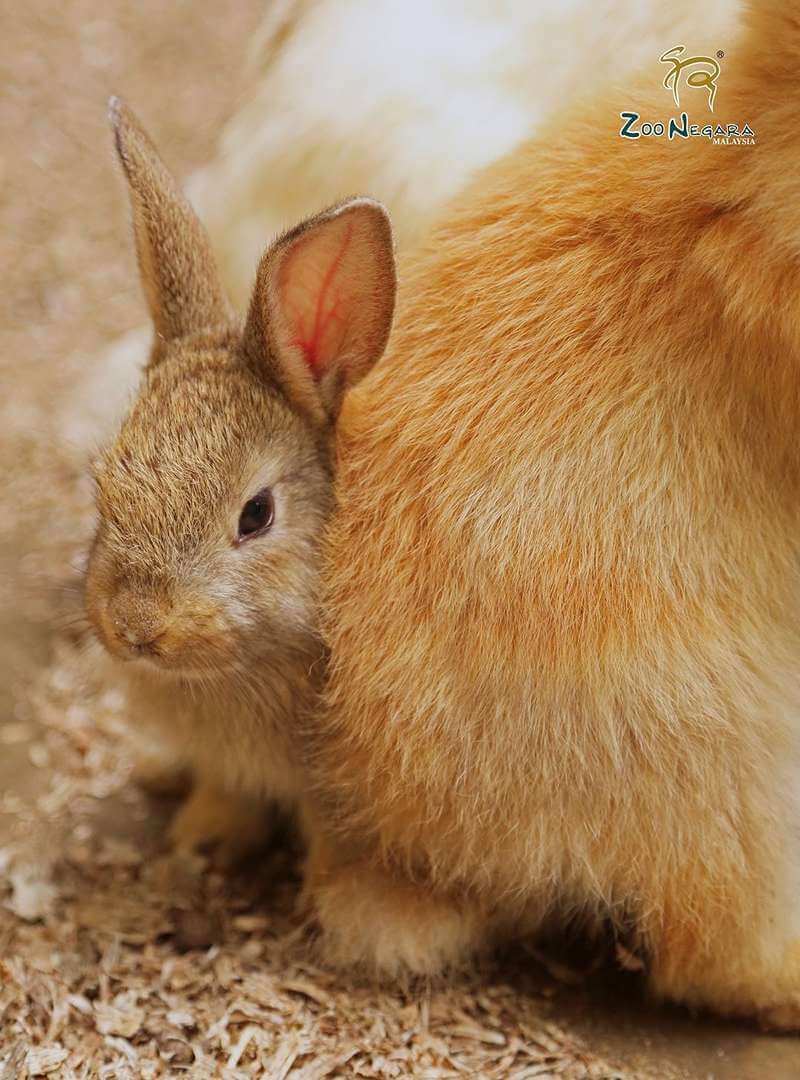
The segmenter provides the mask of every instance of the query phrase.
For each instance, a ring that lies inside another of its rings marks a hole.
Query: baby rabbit
[[[348,400],[340,424],[337,500],[325,553],[323,627],[330,651],[326,709],[315,722],[313,774],[324,832],[315,837],[306,882],[334,958],[430,974],[458,962],[497,935],[537,926],[554,914],[635,926],[656,994],[785,1028],[800,1027],[800,132],[800,0],[765,0],[748,13],[745,43],[726,50],[713,115],[704,89],[684,87],[681,101],[693,124],[750,123],[757,145],[714,145],[707,137],[621,139],[620,111],[634,104],[646,121],[669,111],[657,55],[641,90],[591,104],[487,171],[466,191],[406,270],[393,340],[383,361]]]
[[[267,801],[293,802],[302,787],[292,741],[295,720],[309,705],[322,652],[317,626],[317,554],[320,532],[332,505],[332,439],[344,391],[366,373],[385,347],[394,305],[395,277],[390,225],[383,207],[369,199],[350,199],[285,233],[263,254],[245,324],[236,319],[220,287],[205,231],[131,112],[114,98],[110,112],[118,153],[129,185],[138,261],[156,335],[139,395],[96,469],[98,524],[87,571],[86,606],[99,642],[125,667],[134,721],[159,737],[175,766],[191,767],[195,788],[172,824],[171,840],[184,850],[217,843],[222,860],[237,857],[261,837]]]

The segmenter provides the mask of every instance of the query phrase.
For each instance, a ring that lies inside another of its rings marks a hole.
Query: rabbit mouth
[[[112,658],[129,668],[152,676],[196,682],[211,682],[234,675],[239,667],[230,649],[222,643],[203,640],[175,642],[167,633],[152,636],[146,640],[131,640],[129,636],[118,633],[107,633],[107,627],[94,626],[95,636]]]
[[[100,642],[112,657],[129,665],[161,675],[212,681],[217,676],[227,674],[236,663],[236,650],[230,638],[230,631],[218,609],[211,605],[199,605],[194,601],[195,610],[177,609],[162,597],[129,587],[108,599],[91,596],[87,608],[89,619]]]
[[[157,651],[132,652],[122,658],[124,662],[152,676],[159,676],[165,679],[183,681],[198,684],[203,683],[210,684],[220,680],[230,679],[238,670],[237,664],[225,655],[210,655],[208,650],[187,650],[179,655],[165,655]]]

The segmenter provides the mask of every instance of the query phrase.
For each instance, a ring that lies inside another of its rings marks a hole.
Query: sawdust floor
[[[296,859],[280,845],[237,878],[222,879],[197,862],[166,858],[161,841],[170,806],[148,801],[131,785],[118,697],[91,681],[70,638],[72,564],[86,540],[88,499],[77,455],[66,448],[60,407],[104,342],[143,320],[124,208],[109,149],[104,102],[111,91],[124,94],[145,115],[181,176],[205,159],[239,89],[231,78],[260,16],[258,0],[240,0],[220,15],[218,4],[116,0],[100,9],[87,0],[2,2],[0,60],[0,272],[0,727],[0,1076],[292,1076],[672,1077],[788,1080],[800,1076],[800,1040],[763,1036],[747,1029],[644,1004],[638,977],[589,958],[544,956],[522,946],[451,987],[384,991],[325,972],[292,908],[297,885]]]

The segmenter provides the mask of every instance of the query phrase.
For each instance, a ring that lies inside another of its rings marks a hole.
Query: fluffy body
[[[308,886],[334,956],[390,971],[437,972],[502,934],[558,917],[611,918],[639,934],[656,994],[785,1027],[800,1025],[800,311],[800,219],[797,212],[800,8],[795,1],[756,5],[741,45],[728,47],[714,116],[696,91],[689,108],[693,123],[745,117],[758,134],[756,147],[619,139],[619,111],[636,101],[645,117],[666,112],[652,69],[638,93],[611,96],[562,120],[477,178],[404,268],[398,319],[388,354],[348,401],[339,432],[338,502],[326,550],[324,628],[331,655],[327,708],[310,734],[323,828],[309,865]]]
[[[309,213],[352,192],[367,192],[387,204],[401,252],[422,239],[445,203],[459,192],[469,177],[525,140],[567,101],[592,94],[611,80],[628,86],[634,72],[670,45],[689,38],[696,48],[718,49],[738,11],[738,0],[713,0],[700,6],[690,0],[677,0],[667,5],[650,0],[564,0],[557,4],[536,0],[417,0],[376,0],[366,10],[359,0],[287,0],[270,4],[252,50],[248,94],[224,129],[216,158],[190,180],[190,194],[208,228],[223,275],[235,298],[245,297],[263,236],[272,235]]]

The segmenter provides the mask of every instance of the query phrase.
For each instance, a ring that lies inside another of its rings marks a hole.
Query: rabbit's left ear
[[[128,182],[138,260],[143,287],[156,333],[153,356],[157,356],[163,343],[195,332],[225,324],[231,320],[231,312],[217,273],[208,237],[201,223],[132,111],[116,97],[109,102],[109,113],[118,155]]]
[[[384,206],[367,198],[351,199],[309,220],[283,236],[262,256],[245,331],[244,344],[249,356],[282,389],[292,404],[316,423],[335,422],[344,392],[366,374],[386,347],[394,309],[396,281],[391,229]]]

